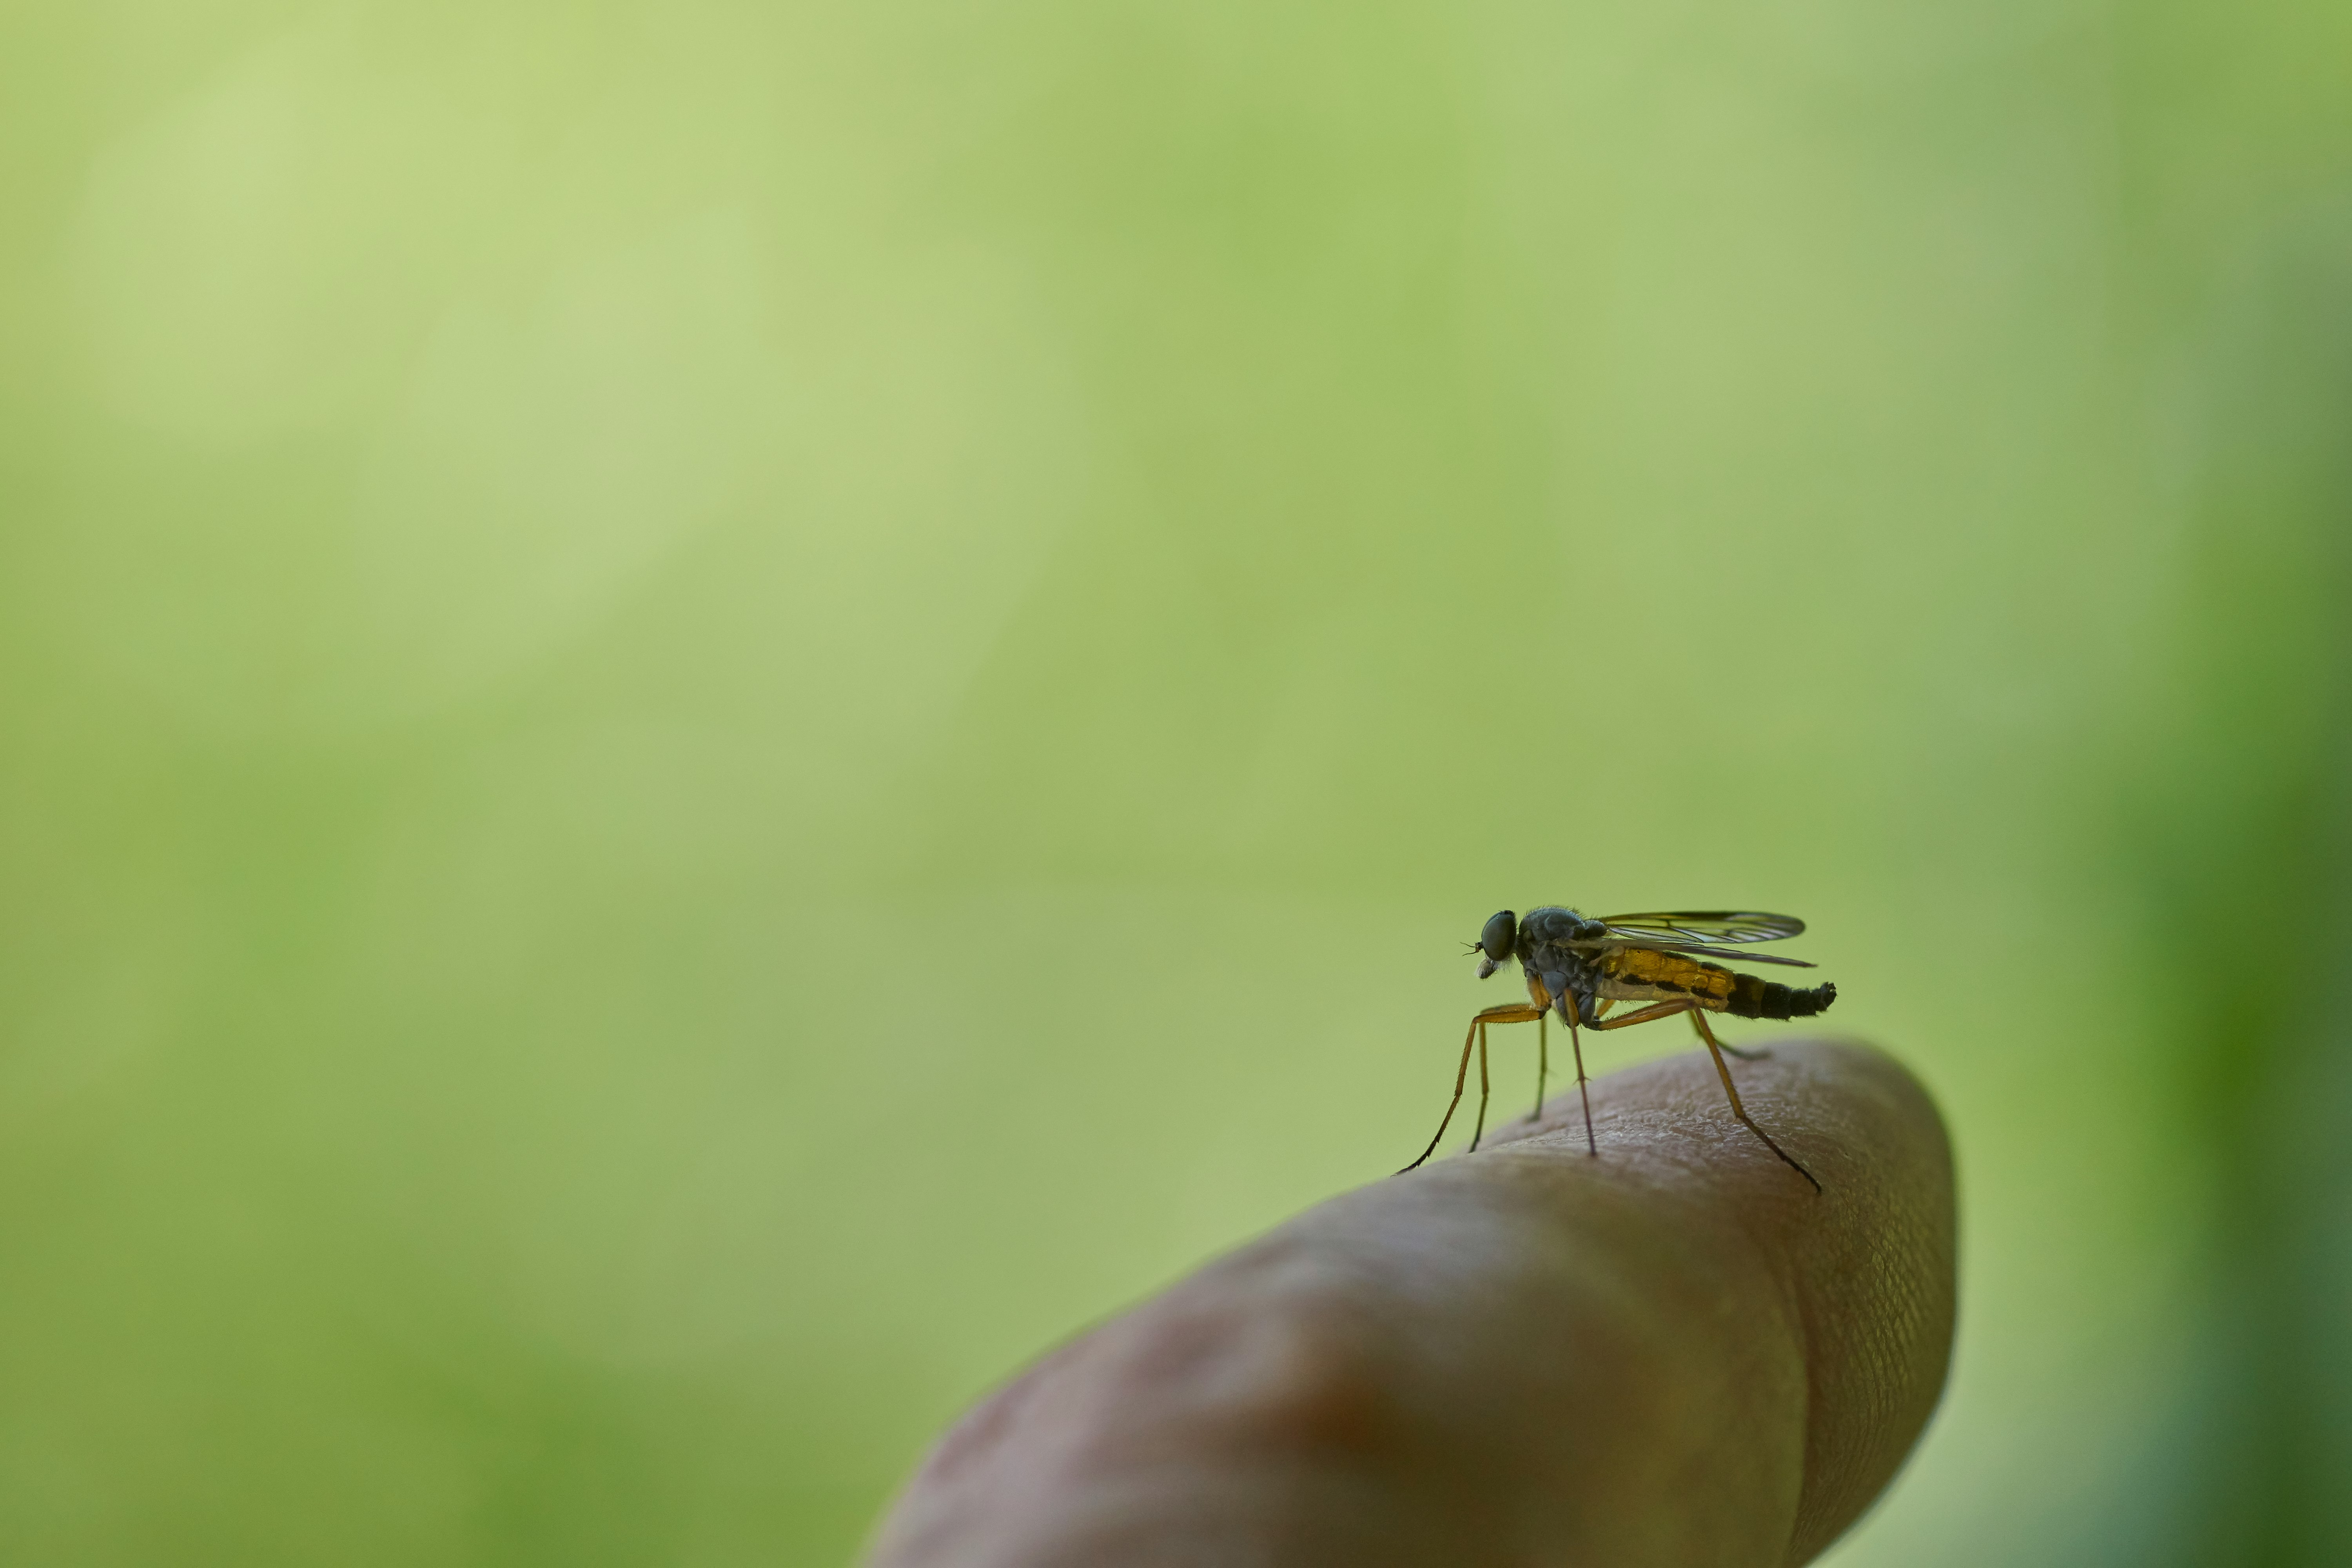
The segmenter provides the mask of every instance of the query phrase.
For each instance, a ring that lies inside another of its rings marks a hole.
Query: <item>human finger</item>
[[[1736,1074],[1748,1113],[1822,1183],[1819,1194],[1730,1115],[1712,1063],[1700,1052],[1649,1063],[1592,1083],[1599,1157],[1588,1156],[1577,1096],[1560,1096],[1540,1121],[1505,1129],[1485,1151],[1375,1184],[1318,1206],[1053,1353],[974,1411],[940,1444],[893,1510],[873,1551],[874,1568],[1091,1564],[1475,1564],[1786,1565],[1805,1563],[1833,1541],[1890,1480],[1934,1406],[1949,1352],[1954,1291],[1952,1180],[1948,1142],[1929,1098],[1890,1057],[1852,1044],[1784,1043]]]

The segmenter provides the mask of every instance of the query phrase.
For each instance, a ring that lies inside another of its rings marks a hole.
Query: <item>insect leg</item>
[[[1692,1010],[1694,1004],[1685,999],[1657,1003],[1604,1022],[1597,1022],[1590,1026],[1597,1031],[1611,1030],[1653,1021]]]
[[[1597,1029],[1618,1028],[1670,1016],[1678,1012],[1689,1013],[1703,1042],[1707,1046],[1736,1117],[1780,1158],[1804,1177],[1819,1194],[1822,1185],[1811,1173],[1780,1148],[1747,1113],[1723,1058],[1721,1046],[1706,1025],[1702,1012],[1694,1001],[1677,1000],[1655,1004],[1614,1019],[1592,1026]]]
[[[1583,1109],[1588,1139],[1588,1152],[1597,1157],[1597,1146],[1591,1123],[1587,1079],[1582,1062],[1578,1028],[1580,998],[1570,994],[1561,1009],[1571,1037],[1571,1046],[1577,1068],[1577,1080]],[[1548,1011],[1538,1018],[1539,1028],[1539,1068],[1538,1098],[1530,1121],[1540,1121],[1543,1112],[1545,1090],[1548,1076]]]
[[[1483,1121],[1487,1110],[1490,1097],[1486,1033],[1486,1023],[1482,1020],[1477,1026],[1478,1056],[1481,1076],[1481,1099],[1469,1152],[1475,1152],[1483,1135]]]
[[[1397,1173],[1402,1175],[1425,1163],[1435,1151],[1463,1095],[1471,1052],[1479,1037],[1481,1027],[1485,1023],[1533,1021],[1541,1016],[1536,1009],[1525,1004],[1511,1004],[1486,1009],[1474,1017],[1466,1035],[1453,1097],[1439,1128],[1422,1155]]]
[[[1768,1048],[1746,1049],[1735,1047],[1727,1042],[1717,1040],[1715,1044],[1725,1053],[1746,1061],[1753,1061],[1767,1058],[1770,1054]],[[1690,1015],[1696,1031],[1703,1040],[1708,1037],[1706,1030],[1699,1023],[1700,1012],[1695,1008]]]
[[[1702,1038],[1710,1049],[1719,1076],[1736,1115],[1784,1162],[1806,1178],[1818,1194],[1822,1191],[1822,1184],[1812,1173],[1788,1153],[1747,1114],[1722,1057],[1720,1045],[1707,1026],[1701,1012],[1694,1006],[1691,1016]]]
[[[1447,1110],[1435,1134],[1423,1154],[1397,1173],[1403,1174],[1423,1163],[1433,1153],[1446,1129],[1462,1095],[1471,1050],[1480,1028],[1480,1020],[1475,1017],[1469,1027],[1457,1073],[1456,1084]]]
[[[1534,1110],[1530,1117],[1530,1121],[1539,1121],[1542,1114],[1548,1074],[1548,1014],[1538,1018],[1539,1033],[1538,1085]]]
[[[1581,1100],[1588,1138],[1588,1152],[1590,1156],[1597,1157],[1597,1146],[1592,1127],[1587,1079],[1581,1058],[1580,1042],[1576,1024],[1571,1020],[1570,1026],[1571,1045],[1577,1069],[1578,1085]]]

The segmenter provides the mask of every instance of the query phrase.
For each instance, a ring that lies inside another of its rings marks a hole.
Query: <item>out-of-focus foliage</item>
[[[2305,1563],[2352,1560],[2352,1052],[2336,992],[2351,941],[2352,10],[2328,3],[1517,5],[21,5],[0,22],[0,1543],[12,1564],[838,1563],[939,1423],[1041,1346],[1303,1204],[1391,1170],[1426,1136],[1475,986],[1457,947],[1496,907],[1756,905],[1805,915],[1845,1029],[1889,1043],[1937,1089],[1963,1162],[1967,1295],[1952,1396],[1907,1476],[1837,1564]],[[1610,1037],[1601,1066],[1681,1040]]]

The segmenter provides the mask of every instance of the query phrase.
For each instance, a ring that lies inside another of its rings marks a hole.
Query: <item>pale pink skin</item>
[[[1322,1205],[1047,1356],[967,1415],[931,1453],[878,1531],[871,1568],[1380,1568],[1591,1564],[1617,1568],[1768,1568],[1805,1563],[1829,1545],[1886,1486],[1929,1415],[1943,1384],[1954,1313],[1954,1214],[1949,1146],[1926,1091],[1888,1057],[1854,1045],[1774,1041],[1770,1058],[1736,1068],[1749,1110],[1821,1178],[1820,1196],[1733,1119],[1703,1052],[1656,1061],[1593,1082],[1600,1157],[1588,1157],[1576,1096],[1496,1133],[1485,1151],[1372,1184]]]

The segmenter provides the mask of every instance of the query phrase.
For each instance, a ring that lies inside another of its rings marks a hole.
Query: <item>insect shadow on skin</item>
[[[1423,1164],[1434,1152],[1463,1097],[1473,1047],[1479,1061],[1481,1097],[1470,1150],[1475,1152],[1483,1134],[1490,1090],[1486,1031],[1489,1025],[1533,1021],[1538,1024],[1538,1082],[1534,1116],[1541,1116],[1548,1072],[1548,1017],[1556,1013],[1569,1026],[1590,1155],[1598,1154],[1578,1030],[1605,1031],[1685,1015],[1711,1055],[1735,1117],[1820,1193],[1822,1184],[1748,1116],[1724,1058],[1726,1054],[1751,1060],[1761,1057],[1718,1041],[1706,1019],[1710,1011],[1743,1018],[1784,1019],[1818,1016],[1836,999],[1835,984],[1797,988],[1738,973],[1706,959],[1813,968],[1803,960],[1738,951],[1738,945],[1801,935],[1805,924],[1794,917],[1753,911],[1669,911],[1588,919],[1570,908],[1543,905],[1521,918],[1507,909],[1490,917],[1468,952],[1481,954],[1477,973],[1482,981],[1515,957],[1520,963],[1530,1000],[1485,1008],[1471,1020],[1448,1109],[1427,1149],[1400,1174]],[[1612,1019],[1604,1015],[1620,1001],[1648,1004]]]

